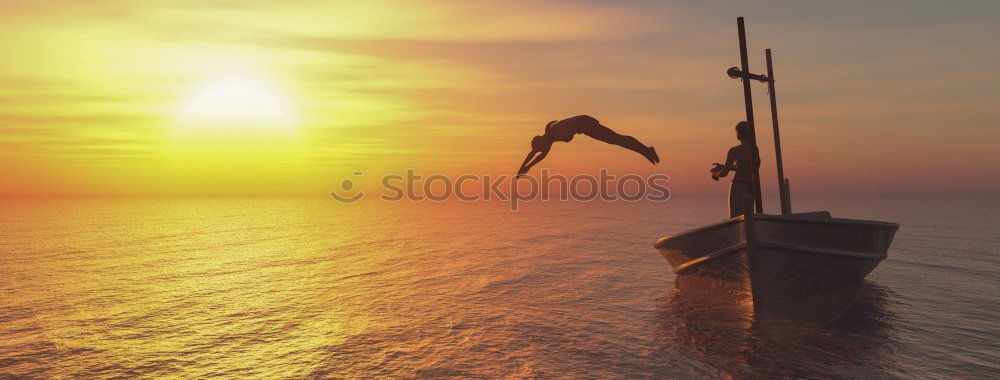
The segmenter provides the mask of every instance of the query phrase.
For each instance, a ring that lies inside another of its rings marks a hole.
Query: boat
[[[884,259],[899,225],[894,223],[834,218],[827,211],[784,215],[748,214],[657,240],[654,245],[666,259],[678,277],[679,287],[695,288],[714,287],[731,296],[737,303],[752,303],[753,312],[823,324],[831,322],[848,309],[863,289],[865,277]],[[688,282],[698,286],[687,286]]]
[[[864,288],[865,278],[883,260],[887,258],[889,247],[900,225],[888,222],[835,218],[827,211],[791,213],[789,181],[784,176],[781,156],[771,51],[766,48],[767,75],[750,74],[747,61],[744,22],[742,17],[737,18],[742,68],[733,67],[727,70],[730,77],[743,80],[747,117],[754,145],[756,140],[753,124],[753,111],[749,88],[751,80],[768,83],[775,142],[779,194],[781,199],[781,215],[764,214],[760,193],[759,173],[754,173],[755,211],[716,223],[657,240],[654,246],[665,258],[677,276],[677,288],[682,291],[702,290],[713,297],[729,298],[752,309],[755,317],[776,317],[823,324],[830,323],[848,309]]]

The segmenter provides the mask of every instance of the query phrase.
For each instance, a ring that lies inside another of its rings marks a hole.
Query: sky
[[[214,1],[0,1],[0,101],[0,197],[231,196],[323,196],[360,170],[369,184],[376,184],[380,175],[413,169],[425,174],[513,174],[547,121],[588,113],[616,131],[656,147],[663,162],[654,166],[634,153],[582,137],[556,145],[541,166],[568,176],[607,168],[611,173],[668,174],[674,195],[724,195],[728,186],[711,181],[707,170],[735,143],[733,125],[745,117],[740,81],[726,78],[725,69],[739,64],[735,17],[746,16],[751,71],[764,72],[763,48],[773,49],[785,171],[795,194],[859,196],[994,196],[1000,189],[1000,73],[999,25],[1000,3],[993,1],[702,1],[698,2],[614,1]],[[770,113],[765,86],[756,82],[753,91],[765,193],[775,192]]]

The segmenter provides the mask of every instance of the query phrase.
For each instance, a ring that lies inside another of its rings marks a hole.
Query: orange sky
[[[663,162],[653,167],[636,154],[582,137],[556,146],[541,167],[569,175],[608,167],[612,173],[668,173],[675,195],[722,194],[727,188],[708,179],[707,170],[735,142],[731,126],[744,117],[740,82],[725,77],[725,68],[738,64],[735,17],[747,17],[752,70],[763,72],[763,48],[774,49],[786,173],[796,194],[877,195],[993,195],[1000,189],[1000,134],[996,120],[1000,119],[1000,50],[996,49],[998,2],[864,2],[703,2],[699,5],[652,2],[459,1],[249,2],[215,1],[32,1],[0,2],[0,45],[6,49],[0,72],[0,197],[38,196],[324,195],[360,169],[371,180],[412,167],[423,173],[513,173],[548,120],[589,113],[610,127],[657,147]],[[198,100],[219,95],[211,86],[231,80],[260,87],[263,99],[247,100],[250,114],[231,119],[191,121],[218,107],[239,111],[240,99]],[[763,84],[754,85],[759,140],[764,154],[764,191],[774,191],[769,111]]]

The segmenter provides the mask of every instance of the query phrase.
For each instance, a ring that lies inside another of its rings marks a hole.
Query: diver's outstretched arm
[[[517,177],[519,177],[524,174],[527,170],[527,168],[526,168],[528,164],[532,159],[536,153],[537,151],[533,150],[528,153],[528,154],[520,167],[517,172]]]
[[[521,167],[517,175],[519,177],[525,174],[536,164],[545,158],[548,152],[548,150],[541,151],[537,156],[534,156],[538,151],[533,150],[533,151],[529,153]],[[535,159],[531,159],[533,155]]]

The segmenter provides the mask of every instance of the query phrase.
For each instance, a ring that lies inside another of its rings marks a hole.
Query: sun
[[[201,83],[184,100],[178,112],[177,126],[181,128],[243,129],[248,130],[273,129],[289,129],[297,127],[298,121],[286,95],[276,87],[262,80],[249,78],[219,78]]]
[[[173,174],[186,178],[214,179],[279,173],[283,169],[299,166],[302,149],[302,124],[288,95],[277,86],[261,77],[228,75],[202,81],[185,93],[175,112],[173,125],[165,140],[165,161]]]

